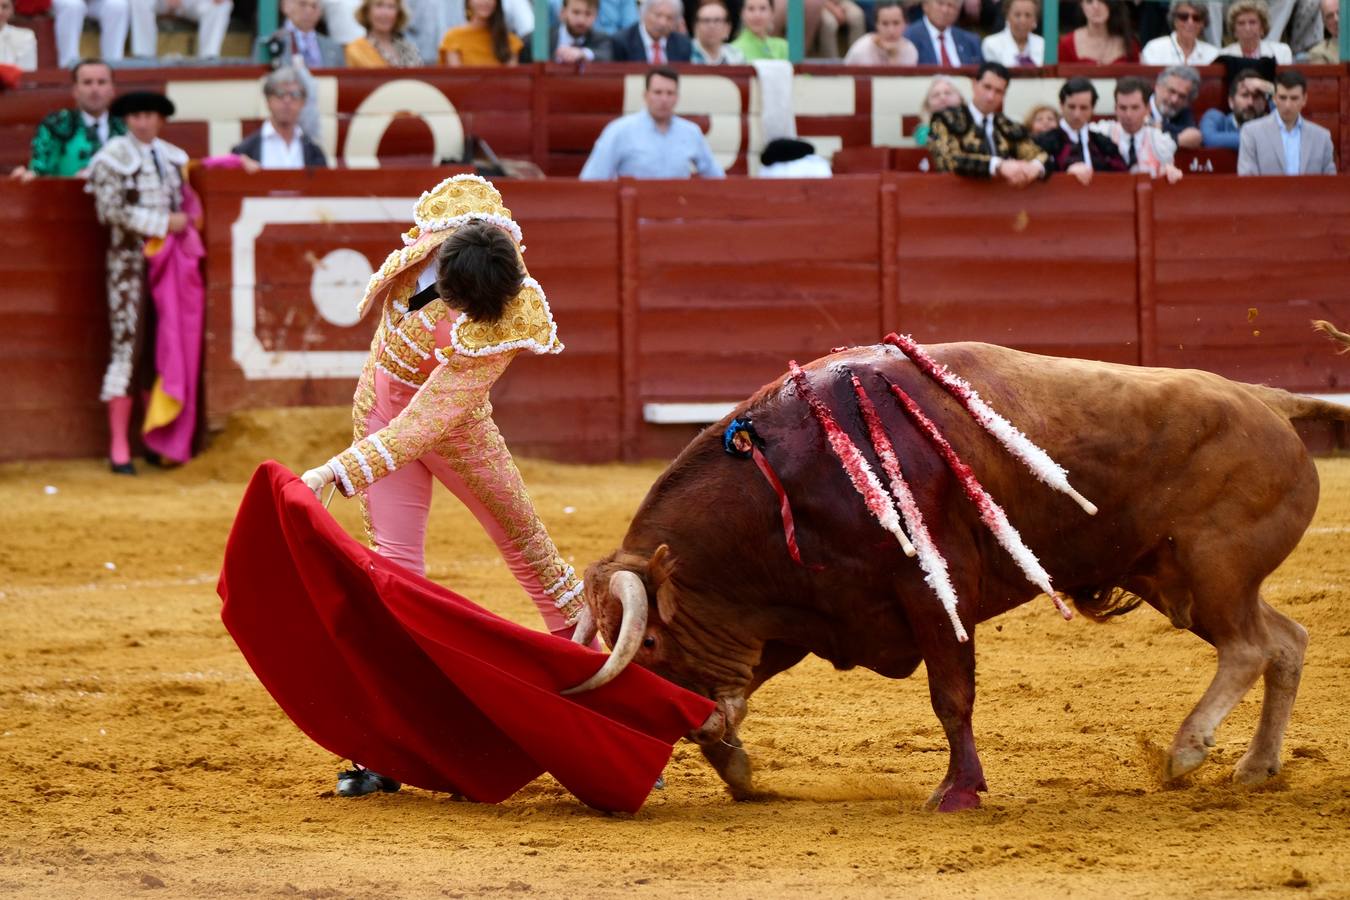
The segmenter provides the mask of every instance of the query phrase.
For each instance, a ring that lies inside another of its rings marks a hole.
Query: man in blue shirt
[[[1210,109],[1202,116],[1200,126],[1203,137],[1203,146],[1223,148],[1238,151],[1240,141],[1240,130],[1243,124],[1266,115],[1269,109],[1269,97],[1274,87],[1253,69],[1244,69],[1232,79],[1229,91],[1229,106],[1231,111],[1227,114],[1217,109]]]
[[[1286,69],[1277,76],[1274,96],[1276,113],[1249,123],[1241,129],[1238,168],[1238,175],[1335,175],[1334,149],[1328,129],[1302,118],[1301,112],[1307,101],[1307,80],[1298,70]]]
[[[678,100],[678,75],[673,69],[657,67],[646,74],[645,109],[617,119],[606,126],[579,176],[583,180],[606,180],[622,176],[651,179],[678,179],[690,177],[692,170],[707,178],[723,178],[725,173],[713,158],[704,135],[696,124],[673,114]]]

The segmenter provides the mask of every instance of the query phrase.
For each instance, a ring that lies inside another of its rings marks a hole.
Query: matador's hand
[[[301,476],[301,480],[312,490],[317,498],[324,487],[335,480],[335,475],[327,465],[308,470]]]

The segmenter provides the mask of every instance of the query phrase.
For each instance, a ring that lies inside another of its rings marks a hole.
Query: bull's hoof
[[[1279,760],[1270,761],[1265,759],[1255,758],[1250,754],[1246,754],[1235,767],[1232,778],[1234,783],[1248,787],[1255,787],[1264,783],[1279,773],[1280,769]]]
[[[719,774],[725,782],[732,797],[738,800],[751,799],[755,794],[752,783],[752,770],[748,755],[742,750],[737,750],[720,770]]]
[[[978,809],[981,805],[981,801],[977,791],[963,788],[952,788],[946,792],[936,806],[936,812],[955,812],[965,810]]]
[[[1174,747],[1168,759],[1165,776],[1169,781],[1185,776],[1199,767],[1205,760],[1210,749],[1203,744],[1191,744],[1186,746]]]

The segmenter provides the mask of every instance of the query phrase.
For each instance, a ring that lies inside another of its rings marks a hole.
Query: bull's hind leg
[[[1233,778],[1237,783],[1256,786],[1278,773],[1283,739],[1298,689],[1308,637],[1306,629],[1261,601],[1260,607],[1267,638],[1264,678],[1264,697],[1259,725],[1246,753],[1235,767]]]

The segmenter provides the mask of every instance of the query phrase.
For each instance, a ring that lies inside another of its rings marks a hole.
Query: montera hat
[[[134,91],[123,95],[115,100],[110,107],[111,115],[121,118],[140,112],[155,112],[167,119],[175,114],[175,107],[172,101],[162,94],[151,91]]]

